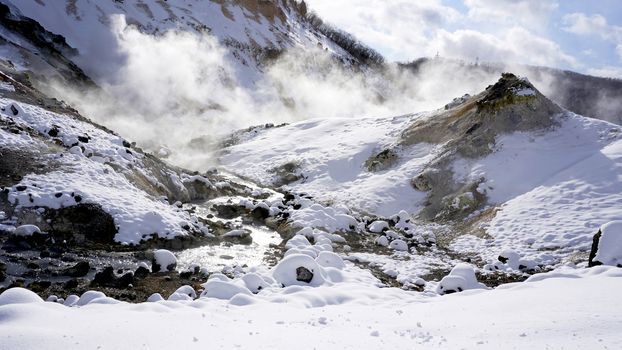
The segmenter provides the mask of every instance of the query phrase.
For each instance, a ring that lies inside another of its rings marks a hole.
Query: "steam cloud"
[[[159,36],[148,35],[126,24],[123,15],[112,18],[112,30],[122,64],[105,70],[116,72],[97,81],[103,90],[76,92],[61,86],[54,87],[62,97],[90,118],[109,127],[148,150],[163,155],[170,152],[169,162],[194,170],[204,170],[216,164],[212,151],[221,139],[236,130],[266,123],[289,123],[311,118],[324,118],[398,115],[439,108],[456,96],[477,93],[498,79],[498,72],[468,69],[455,65],[436,65],[425,67],[425,72],[411,73],[392,65],[381,71],[360,71],[344,68],[322,50],[303,51],[293,50],[284,54],[260,75],[248,68],[238,71],[229,62],[233,61],[230,52],[211,36],[171,31]],[[552,85],[543,77],[542,82],[545,87]]]

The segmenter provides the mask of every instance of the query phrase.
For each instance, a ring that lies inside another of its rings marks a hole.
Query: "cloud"
[[[508,63],[510,62],[552,66],[565,65],[575,66],[578,64],[575,58],[563,52],[559,45],[550,40],[539,37],[521,27],[515,27],[501,33],[497,36],[472,30],[458,30],[454,32],[441,31],[437,38],[439,50],[443,56],[458,58],[474,61],[476,57],[483,61]]]
[[[431,0],[411,2],[396,0],[309,0],[310,7],[328,20],[355,34],[359,39],[387,55],[389,59],[407,61],[424,56],[434,56],[438,51],[442,56],[474,61],[478,56],[481,60],[502,62],[509,61],[529,64],[574,67],[578,67],[578,61],[545,35],[545,29],[552,14],[558,7],[557,1],[547,0],[464,0],[468,10],[463,14],[439,1]]]
[[[557,1],[545,0],[464,0],[464,4],[468,7],[468,17],[479,22],[491,22],[502,23],[505,25],[519,25],[526,26],[530,29],[542,30],[548,23],[551,13],[557,9],[558,5]]]
[[[347,31],[351,32],[364,42],[382,52],[391,60],[410,60],[417,57],[434,54],[427,43],[432,35],[441,28],[458,21],[462,16],[455,8],[443,5],[440,0],[422,0],[418,1],[392,0],[343,0],[339,1],[327,0],[308,0],[311,9],[318,12],[321,17]]]
[[[572,33],[585,36],[594,35],[599,37],[602,39],[616,44],[616,49],[619,56],[620,54],[620,45],[622,45],[622,26],[613,25],[608,23],[607,19],[603,16],[599,14],[587,15],[583,13],[572,13],[570,14],[564,15],[563,20],[564,27],[562,27],[563,30]]]

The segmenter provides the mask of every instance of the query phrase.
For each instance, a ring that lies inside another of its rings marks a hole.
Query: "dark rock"
[[[79,285],[79,283],[77,279],[71,279],[69,280],[63,284],[63,288],[67,290],[71,290],[77,288]]]
[[[49,281],[32,281],[28,286],[29,289],[36,293],[39,293],[43,292],[51,286],[51,282]]]
[[[193,272],[191,271],[184,271],[179,273],[180,278],[184,279],[188,279],[192,276]]]
[[[129,148],[131,147],[131,145],[128,141],[124,140],[123,139],[122,143],[124,147]]]
[[[4,282],[6,279],[6,266],[2,263],[0,263],[0,282]]]
[[[25,191],[27,188],[28,187],[23,185],[19,185],[15,187],[17,191]]]
[[[29,269],[39,269],[40,267],[37,263],[31,262],[29,263],[28,263],[26,267]]]
[[[80,203],[82,201],[82,197],[80,195],[76,195],[75,194],[74,199],[76,203]]]
[[[48,135],[52,137],[57,137],[59,133],[59,129],[55,126],[48,131]]]
[[[13,115],[16,116],[17,116],[19,112],[17,108],[12,104],[11,103],[10,109]]]
[[[163,268],[159,265],[155,259],[154,257],[152,260],[152,272],[156,273],[161,271],[164,272],[170,271],[174,271],[176,267],[176,263],[173,263]]]
[[[507,264],[508,258],[506,257],[504,257],[500,255],[498,257],[498,261],[499,261],[505,264],[506,262]]]
[[[237,205],[232,205],[225,204],[221,205],[216,205],[211,208],[216,211],[218,217],[225,219],[232,219],[240,216],[245,213],[245,208]]]
[[[251,211],[251,215],[254,219],[259,220],[264,220],[270,216],[270,212],[267,208],[260,206],[258,206]]]
[[[284,198],[284,203],[288,203],[287,202],[295,200],[295,195],[291,193],[287,192],[289,193],[285,193]]]
[[[86,275],[87,275],[90,270],[90,265],[88,261],[81,261],[77,263],[77,264],[62,271],[62,275],[66,276],[75,277],[82,277]]]
[[[82,142],[83,143],[88,143],[89,141],[89,137],[87,136],[78,136],[78,141]]]
[[[602,233],[600,229],[593,237],[593,242],[591,248],[591,250],[589,255],[588,266],[591,267],[602,265],[602,262],[601,262],[594,260],[596,256],[598,249],[599,244]]]
[[[135,278],[144,278],[148,276],[150,272],[149,269],[145,268],[144,266],[140,266],[135,270],[134,275]]]
[[[115,282],[116,287],[121,288],[126,288],[131,284],[133,284],[134,280],[134,274],[131,272],[127,272],[116,280]]]
[[[296,280],[301,282],[310,283],[314,276],[313,272],[306,268],[301,266],[296,269],[296,273],[297,275]]]
[[[116,277],[114,273],[114,269],[110,266],[109,266],[105,268],[100,272],[96,273],[94,278],[92,282],[91,283],[92,285],[107,286],[113,286],[116,279]]]
[[[62,192],[58,192],[60,193],[56,193],[55,196],[56,198],[60,198],[63,194]]]
[[[113,218],[98,205],[93,204],[80,203],[76,205],[58,209],[50,209],[46,210],[44,218],[50,222],[50,227],[48,231],[49,236],[59,240],[65,240],[69,244],[78,244],[82,245],[90,243],[97,243],[110,244],[114,242],[114,236],[118,232]],[[78,202],[83,201],[80,195],[74,195],[74,199]]]

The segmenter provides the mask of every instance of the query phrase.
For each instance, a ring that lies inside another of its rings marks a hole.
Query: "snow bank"
[[[24,288],[17,287],[6,290],[0,295],[0,306],[6,305],[17,304],[23,304],[43,302],[43,299],[33,292]]]
[[[100,305],[70,309],[54,303],[12,304],[0,306],[0,344],[7,349],[38,349],[131,348],[170,349],[182,346],[189,349],[220,348],[332,348],[449,349],[476,348],[480,349],[603,348],[615,349],[622,342],[619,295],[622,285],[622,271],[617,268],[604,266],[590,269],[572,269],[537,275],[545,278],[524,283],[513,283],[491,290],[484,290],[438,298],[392,288],[379,288],[363,284],[344,284],[326,285],[311,289],[294,286],[282,289],[280,294],[260,293],[250,299],[248,294],[235,296],[229,301],[211,300],[207,302],[203,299],[181,303],[132,304]],[[129,336],[111,336],[110,329],[120,329]],[[599,289],[597,298],[593,296],[595,286],[608,286]],[[320,335],[305,343],[311,334]],[[291,288],[300,289],[290,294]]]

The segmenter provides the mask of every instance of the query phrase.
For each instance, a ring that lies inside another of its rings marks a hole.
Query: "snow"
[[[522,258],[500,268],[516,270],[521,264],[530,268],[538,266],[555,266],[563,263],[578,250],[589,251],[594,234],[603,223],[622,219],[619,209],[622,198],[622,141],[619,127],[604,121],[582,117],[570,112],[564,112],[555,117],[559,125],[545,130],[498,135],[492,153],[479,158],[453,160],[451,167],[456,183],[479,183],[477,190],[487,197],[487,207],[470,218],[474,218],[487,211],[493,213],[477,227],[487,234],[483,237],[459,236],[449,243],[452,249],[462,253],[474,253],[492,266],[503,249],[515,251]],[[227,154],[220,159],[225,169],[267,185],[276,180],[269,170],[294,160],[299,163],[304,180],[285,186],[289,191],[309,193],[314,199],[299,210],[293,211],[292,223],[323,229],[330,230],[360,230],[360,223],[353,222],[346,227],[332,223],[336,215],[319,203],[332,203],[331,208],[350,208],[343,213],[357,218],[363,213],[388,218],[402,212],[408,217],[418,215],[428,194],[414,190],[410,183],[437,155],[440,150],[436,145],[420,144],[405,148],[395,147],[403,130],[426,113],[392,118],[316,119],[271,129],[260,130],[245,138],[242,143],[227,148]],[[390,148],[397,151],[398,161],[387,169],[375,172],[365,170],[365,161],[382,150]],[[436,242],[435,237],[412,223],[397,222],[418,233],[417,240]],[[379,219],[366,228],[373,232],[385,231],[387,223]],[[388,245],[395,239],[378,237],[378,245]]]
[[[0,295],[0,306],[6,305],[17,304],[25,304],[32,303],[43,302],[43,299],[33,292],[29,290],[24,288],[17,287],[9,289],[1,294]]]
[[[139,27],[142,32],[156,35],[164,33],[169,30],[175,30],[204,35],[206,31],[232,50],[228,58],[236,68],[240,81],[248,85],[258,78],[260,71],[251,48],[255,45],[272,48],[285,48],[298,47],[315,48],[319,46],[344,57],[350,56],[323,35],[314,31],[293,12],[283,7],[280,3],[276,4],[286,17],[284,22],[277,18],[272,23],[260,14],[252,13],[242,5],[226,2],[175,0],[148,2],[125,1],[125,3],[116,1],[94,2],[87,0],[77,0],[68,5],[61,1],[44,0],[40,1],[9,1],[25,15],[41,23],[47,30],[65,37],[69,45],[79,51],[79,56],[75,59],[80,67],[92,76],[104,78],[111,73],[111,65],[123,63],[123,57],[119,52],[114,18],[123,16],[127,22]],[[108,61],[108,65],[101,64]]]
[[[601,234],[596,255],[594,260],[606,265],[610,265],[617,266],[622,265],[622,221],[612,221],[602,226],[600,230]]]
[[[328,282],[326,273],[323,267],[318,264],[312,257],[304,254],[292,254],[283,258],[276,266],[273,271],[272,276],[276,281],[284,286],[291,286],[296,285],[303,286],[307,285],[314,286],[318,286]],[[301,267],[311,272],[312,275],[310,281],[306,282],[298,278],[298,271]]]
[[[381,348],[410,349],[414,347],[446,349],[478,348],[487,349],[510,348],[617,348],[622,340],[619,330],[622,326],[619,291],[622,287],[622,270],[611,267],[601,267],[597,269],[566,269],[553,273],[541,274],[539,279],[505,285],[493,290],[475,290],[438,297],[432,297],[391,288],[339,285],[317,287],[311,295],[305,290],[283,290],[291,293],[244,295],[229,300],[205,299],[179,302],[165,301],[143,304],[120,303],[111,305],[89,304],[76,309],[53,303],[7,304],[0,306],[0,338],[5,348],[76,349],[101,347],[167,349],[182,346],[189,349],[232,347],[265,349],[272,348]],[[592,296],[598,287],[598,299]],[[310,333],[319,335],[309,339]]]
[[[32,225],[22,225],[17,227],[13,232],[12,230],[12,234],[16,236],[31,236],[36,233],[41,235],[41,231],[38,226]]]
[[[438,285],[438,290],[439,294],[443,294],[451,292],[460,292],[471,289],[477,289],[486,288],[486,286],[478,282],[475,273],[473,266],[465,263],[460,263],[453,267],[450,273],[442,279]]]
[[[207,229],[184,211],[164,203],[136,187],[131,180],[138,173],[151,181],[156,187],[158,183],[144,166],[142,162],[143,155],[125,147],[126,141],[89,123],[78,120],[70,116],[54,113],[38,107],[3,98],[0,101],[2,108],[0,119],[12,121],[25,130],[35,130],[35,135],[24,132],[17,135],[7,132],[0,132],[2,147],[14,149],[26,149],[39,154],[48,162],[59,165],[60,170],[50,166],[51,170],[45,173],[27,175],[10,189],[9,200],[19,207],[42,207],[56,209],[79,204],[97,204],[114,219],[118,232],[115,237],[115,241],[126,244],[136,244],[153,236],[171,238],[189,234],[183,226],[188,226],[193,230],[210,234]],[[51,154],[50,147],[45,142],[55,139],[60,140],[66,149]],[[56,130],[56,137],[49,136],[52,129]],[[27,190],[21,191],[16,189],[24,185]]]
[[[167,250],[163,249],[155,250],[153,254],[154,258],[155,263],[159,265],[161,270],[166,271],[172,266],[173,270],[177,263],[177,259],[173,253]]]
[[[403,240],[399,239],[395,239],[389,244],[389,248],[393,249],[397,251],[408,251],[408,247],[407,243]]]
[[[368,228],[370,232],[379,233],[389,228],[389,224],[385,221],[380,220],[376,220],[369,225]]]

